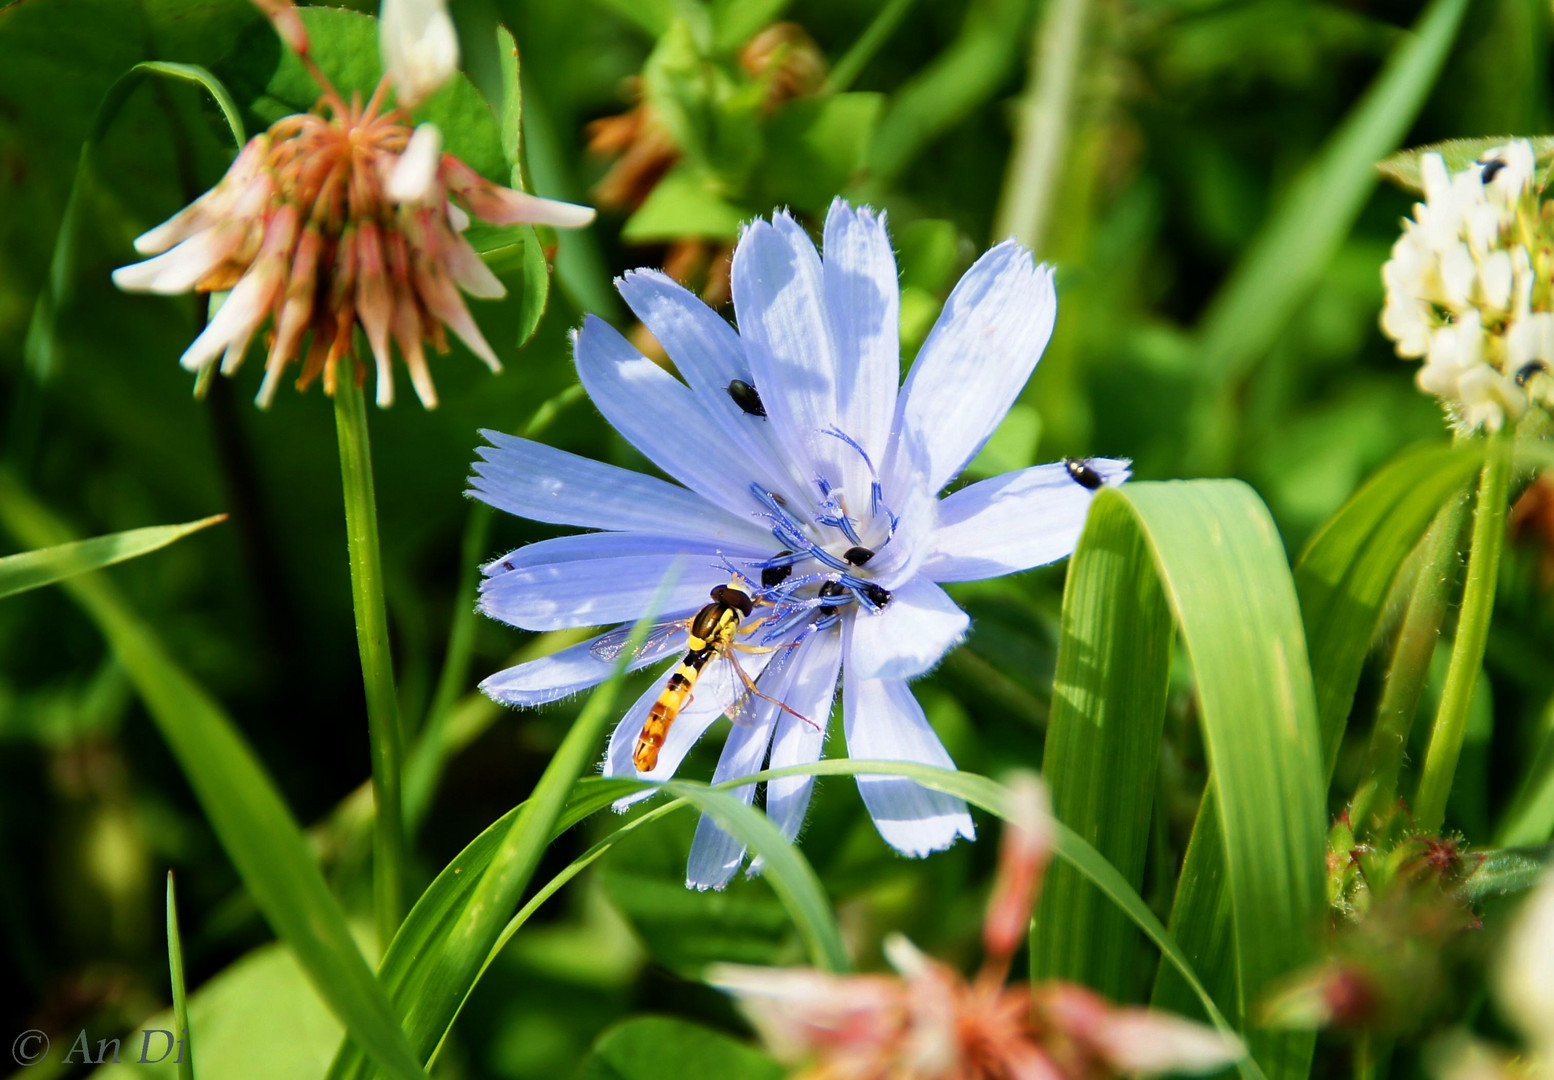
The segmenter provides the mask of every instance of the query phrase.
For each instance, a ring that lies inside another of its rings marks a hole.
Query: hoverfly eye
[[[1516,384],[1523,387],[1536,375],[1548,371],[1547,365],[1542,360],[1533,360],[1520,368],[1514,376]]]
[[[1064,465],[1068,475],[1073,481],[1088,490],[1095,491],[1103,485],[1104,479],[1100,473],[1090,465],[1088,459],[1064,458]]]
[[[767,414],[763,403],[754,385],[748,382],[736,379],[730,382],[726,389],[730,397],[746,414],[764,418]]]
[[[1495,178],[1506,166],[1506,162],[1498,158],[1487,162],[1478,162],[1482,166],[1481,179],[1482,183],[1487,184],[1492,183]]]

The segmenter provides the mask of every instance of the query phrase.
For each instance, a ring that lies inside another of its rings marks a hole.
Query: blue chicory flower
[[[899,391],[899,285],[883,215],[836,200],[824,223],[824,260],[801,226],[782,211],[745,228],[732,259],[732,291],[739,330],[661,272],[639,269],[616,282],[622,297],[668,352],[681,378],[643,357],[607,323],[590,316],[573,340],[580,381],[607,421],[677,484],[488,430],[472,482],[473,496],[524,518],[598,531],[533,543],[485,566],[480,608],[494,618],[534,632],[632,622],[645,613],[667,576],[679,573],[662,610],[686,619],[735,571],[747,579],[769,619],[747,639],[767,652],[741,654],[765,698],[749,698],[726,741],[713,782],[817,760],[840,675],[846,748],[850,756],[955,767],[909,688],[966,634],[970,620],[940,584],[999,577],[1058,560],[1072,553],[1095,489],[1127,479],[1127,461],[1096,458],[1037,466],[972,483],[938,499],[990,437],[1027,381],[1052,332],[1056,307],[1051,271],[1011,240],[984,254],[956,286]],[[920,857],[975,834],[964,802],[900,777],[859,776],[858,789],[882,837],[901,853]],[[499,703],[535,707],[602,682],[613,669],[595,640],[491,675],[481,688]],[[697,739],[745,693],[737,678],[707,674],[671,728],[649,779],[670,778]],[[690,886],[722,888],[744,861],[744,846],[704,815],[696,834],[686,876]],[[805,817],[814,779],[793,776],[766,783],[765,812],[791,840]],[[636,777],[632,747],[663,680],[627,710],[605,752],[604,775]],[[634,657],[633,668],[675,659],[685,649],[683,632]],[[736,791],[749,803],[755,785]]]

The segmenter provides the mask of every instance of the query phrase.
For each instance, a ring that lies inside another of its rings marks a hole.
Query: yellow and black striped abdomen
[[[670,727],[680,712],[689,701],[695,684],[702,670],[715,653],[714,647],[709,644],[690,650],[668,679],[664,688],[650,710],[634,748],[633,763],[638,772],[646,773],[656,767],[660,752]]]

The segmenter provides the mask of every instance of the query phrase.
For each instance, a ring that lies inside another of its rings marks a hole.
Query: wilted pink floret
[[[810,970],[718,965],[708,971],[707,981],[733,994],[769,1049],[782,1062],[807,1065],[800,1075],[809,1080],[1098,1080],[1123,1074],[1212,1073],[1241,1058],[1246,1051],[1237,1039],[1200,1024],[1149,1009],[1115,1006],[1083,987],[1056,980],[1030,987],[1006,984],[1009,959],[1026,934],[1042,871],[1051,853],[1053,828],[1045,789],[1034,776],[1024,776],[1012,785],[1011,814],[984,928],[987,956],[982,971],[973,980],[923,954],[900,936],[887,940],[886,954],[898,975],[832,975]]]
[[[460,290],[482,298],[500,298],[506,290],[461,233],[470,218],[452,200],[460,200],[471,214],[497,224],[587,225],[592,209],[528,196],[491,183],[451,154],[442,153],[440,135],[428,124],[413,133],[402,110],[381,108],[387,82],[364,108],[328,90],[315,112],[285,117],[245,146],[217,187],[136,241],[137,251],[154,257],[115,271],[114,282],[125,290],[164,293],[232,291],[181,360],[184,367],[200,373],[220,359],[223,374],[236,370],[254,334],[269,322],[269,351],[258,403],[268,406],[287,367],[301,357],[300,390],[322,374],[326,392],[333,393],[336,361],[352,352],[354,328],[361,325],[376,363],[378,405],[392,403],[391,341],[398,349],[422,404],[432,408],[438,400],[425,359],[425,342],[445,353],[447,327],[495,372],[501,364],[470,314]],[[296,16],[288,4],[278,4],[278,14]]]

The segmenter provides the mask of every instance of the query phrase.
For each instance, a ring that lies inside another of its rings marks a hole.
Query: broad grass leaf
[[[1262,1033],[1244,1022],[1266,987],[1311,959],[1325,906],[1325,804],[1316,711],[1299,608],[1278,532],[1260,500],[1244,483],[1220,480],[1133,484],[1100,492],[1093,503],[1081,547],[1109,542],[1113,558],[1148,560],[1179,631],[1194,675],[1214,797],[1204,799],[1171,917],[1172,934],[1210,925],[1222,891],[1230,912],[1230,948],[1208,968],[1190,946],[1187,954],[1217,992],[1221,1009],[1241,1023],[1257,1061],[1271,1078],[1306,1076],[1313,1044],[1309,1036]],[[1066,756],[1085,762],[1091,778],[1099,765],[1093,756],[1101,752],[1125,754],[1127,773],[1120,781],[1153,790],[1153,741],[1159,738],[1152,714],[1158,700],[1165,641],[1152,642],[1137,696],[1119,704],[1119,686],[1128,679],[1118,661],[1104,665],[1108,678],[1100,682],[1077,662],[1090,659],[1100,634],[1128,619],[1125,602],[1085,609],[1086,622],[1105,611],[1113,623],[1096,623],[1082,641],[1076,634],[1059,648],[1082,650],[1066,671],[1138,727],[1133,737],[1151,745],[1126,749],[1126,733],[1079,728],[1064,734]],[[1089,816],[1066,824],[1091,830],[1134,862],[1119,871],[1137,870],[1140,837],[1125,830],[1143,830],[1148,802],[1140,804],[1090,794],[1089,777],[1073,797],[1066,775],[1047,766],[1058,799]],[[1166,638],[1170,630],[1146,590],[1147,613],[1140,628],[1117,628],[1145,648],[1145,634]],[[1216,883],[1202,894],[1194,892],[1198,879]],[[1087,969],[1087,975],[1115,977],[1111,970]],[[1084,587],[1094,589],[1102,576],[1089,576]]]
[[[180,525],[154,526],[56,545],[0,558],[0,598],[54,583],[73,576],[112,565],[153,552],[189,535],[225,520],[226,514],[221,514]]]
[[[628,1019],[603,1032],[579,1068],[578,1080],[780,1080],[786,1074],[784,1068],[755,1049],[724,1034],[671,1017],[640,1016]]]
[[[1069,565],[1064,595],[1060,642],[1043,762],[1056,816],[1097,848],[1136,890],[1141,886],[1148,847],[1174,634],[1170,613],[1146,539],[1122,508],[1092,513]],[[1100,895],[1076,870],[1056,866],[1044,885],[1031,936],[1032,977],[1077,980],[1119,1000],[1130,996],[1137,936],[1123,912]]]
[[[404,1080],[426,1080],[388,1000],[351,936],[344,913],[332,895],[302,833],[267,773],[220,706],[178,665],[149,626],[139,619],[109,582],[93,575],[68,578],[64,586],[102,631],[146,705],[254,901],[279,936],[288,943],[321,996],[389,1075]],[[43,545],[65,541],[64,528],[7,475],[0,474],[0,524],[24,543]]]

